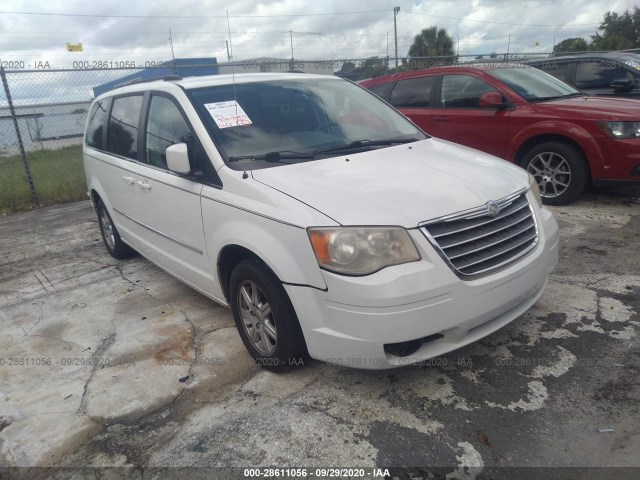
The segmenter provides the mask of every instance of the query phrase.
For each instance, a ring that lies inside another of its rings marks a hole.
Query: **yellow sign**
[[[83,50],[83,48],[82,43],[75,44],[67,43],[66,44],[67,51],[72,52],[82,52]]]

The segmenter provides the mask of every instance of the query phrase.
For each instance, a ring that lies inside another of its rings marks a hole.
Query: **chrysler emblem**
[[[495,201],[488,201],[486,204],[486,209],[489,215],[496,217],[500,212],[500,205]]]

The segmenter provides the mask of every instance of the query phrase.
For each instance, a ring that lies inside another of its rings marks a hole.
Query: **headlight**
[[[539,207],[542,207],[542,201],[541,194],[539,188],[539,186],[534,176],[530,173],[529,174],[530,190],[531,190],[538,203]]]
[[[598,121],[597,125],[608,137],[621,139],[626,138],[635,138],[640,137],[640,122],[603,121]]]
[[[320,266],[328,270],[338,273],[352,275],[365,275],[373,273],[389,266],[420,260],[420,256],[406,229],[398,227],[319,227],[308,229],[308,233],[315,255]]]

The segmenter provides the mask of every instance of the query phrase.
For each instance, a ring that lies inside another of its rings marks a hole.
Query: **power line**
[[[44,16],[55,16],[93,18],[142,18],[146,19],[150,18],[167,19],[214,19],[212,18],[224,19],[228,17],[224,15],[128,15],[100,14],[77,14],[46,12],[5,11],[0,11],[0,14],[35,15]],[[338,15],[388,12],[388,10],[366,10],[364,11],[353,11],[326,13],[283,14],[257,15],[229,15],[229,18],[263,18],[286,17],[330,16]]]
[[[600,25],[600,22],[596,23],[574,24],[570,25],[562,24],[531,24],[513,23],[479,20],[456,17],[443,16],[430,14],[419,12],[407,12],[410,14],[420,15],[425,16],[455,20],[472,22],[490,24],[505,25],[514,26],[537,27],[566,27],[564,28],[583,26],[589,26]]]

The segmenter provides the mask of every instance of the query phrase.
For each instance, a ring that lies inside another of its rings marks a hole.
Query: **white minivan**
[[[345,366],[372,369],[392,368],[422,361],[479,340],[525,313],[539,298],[558,259],[558,226],[551,212],[542,207],[536,182],[521,168],[481,152],[428,136],[377,96],[350,82],[330,76],[266,73],[186,78],[171,77],[119,87],[96,98],[89,113],[83,150],[87,182],[106,248],[118,260],[136,251],[209,298],[231,308],[241,338],[255,361],[269,370],[280,371],[299,364],[307,357]]]

